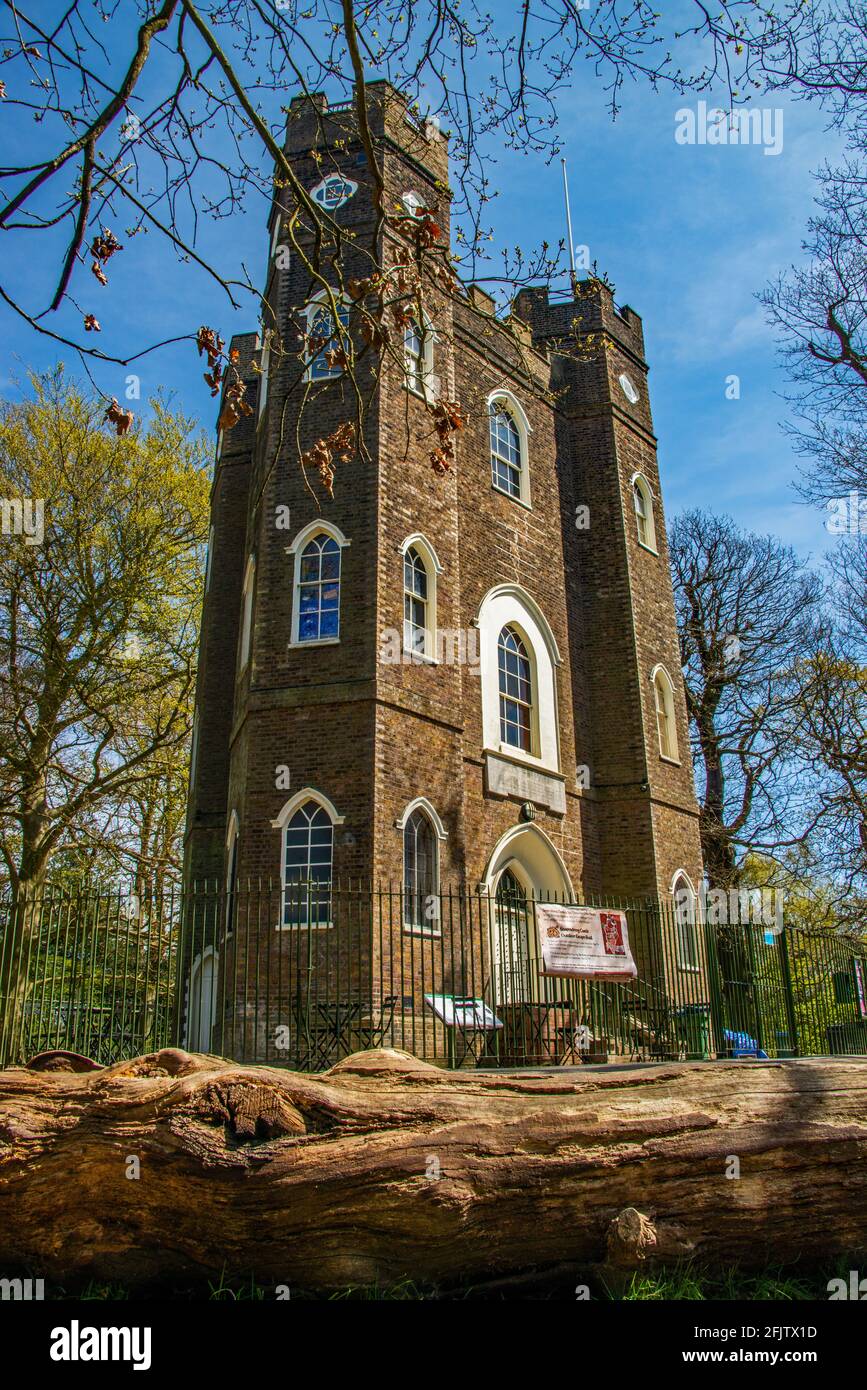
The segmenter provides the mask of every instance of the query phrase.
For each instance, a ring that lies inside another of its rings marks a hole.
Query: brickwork
[[[467,423],[457,438],[457,467],[438,479],[427,461],[434,439],[430,412],[392,362],[385,367],[364,418],[362,446],[353,462],[339,467],[334,500],[318,504],[301,474],[299,452],[355,414],[350,381],[304,382],[297,361],[272,350],[263,411],[226,437],[215,469],[211,574],[205,601],[198,697],[199,736],[188,823],[187,878],[226,875],[225,844],[232,812],[239,823],[237,870],[241,879],[280,881],[282,807],[299,789],[313,787],[335,807],[334,878],[401,884],[402,816],[418,796],[433,805],[445,833],[439,844],[440,882],[493,888],[509,853],[539,891],[572,892],[584,899],[666,895],[678,868],[699,883],[701,861],[663,512],[640,319],[598,284],[571,303],[553,303],[545,291],[521,291],[505,326],[481,290],[429,300],[440,394],[459,402]],[[403,544],[422,535],[437,559],[437,627],[472,647],[485,597],[502,586],[539,614],[550,636],[556,701],[556,760],[524,767],[501,748],[486,748],[481,675],[472,660],[383,660],[385,635],[403,630]],[[309,188],[335,167],[360,185],[334,218],[349,233],[343,254],[349,275],[370,273],[363,246],[373,220],[367,165],[347,110],[329,113],[322,97],[290,107],[286,147],[301,182]],[[447,142],[409,122],[396,94],[381,83],[370,115],[390,205],[414,190],[448,233]],[[342,535],[340,641],[318,645],[291,642],[296,555],[287,553],[297,534],[320,516]],[[529,427],[529,495],[525,502],[492,488],[488,401],[504,389],[517,400]],[[268,276],[275,338],[293,350],[305,326],[299,311],[317,287],[295,250],[281,269],[272,256]],[[679,762],[660,757],[651,673],[660,662],[673,680]],[[655,552],[639,544],[632,492],[636,472],[644,477],[654,499]],[[250,656],[242,670],[239,663],[242,587],[251,556],[256,564]],[[606,334],[608,350],[585,362],[565,345],[578,331]],[[238,341],[244,374],[261,388],[262,349],[250,335]],[[498,755],[513,793],[491,785]],[[638,395],[631,403],[620,382],[625,373]]]

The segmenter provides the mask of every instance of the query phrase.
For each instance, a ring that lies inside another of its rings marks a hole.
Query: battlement
[[[436,121],[423,119],[413,111],[405,94],[398,92],[387,80],[368,82],[365,87],[367,121],[374,143],[389,144],[411,158],[442,184],[448,182],[448,137],[441,132]],[[352,100],[330,104],[326,95],[320,92],[300,95],[292,99],[288,108],[284,148],[287,153],[300,154],[316,149],[333,148],[341,143],[358,145],[360,140],[355,98],[356,86]]]
[[[544,286],[522,288],[516,295],[512,307],[514,316],[529,325],[535,341],[567,337],[575,333],[604,332],[643,359],[644,343],[641,317],[630,306],[616,306],[611,288],[604,281],[588,279],[578,282],[577,294],[565,297]]]

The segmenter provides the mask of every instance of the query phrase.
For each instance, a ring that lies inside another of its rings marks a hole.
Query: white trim
[[[529,473],[529,439],[532,429],[524,407],[511,390],[506,387],[500,387],[488,395],[486,406],[486,417],[488,424],[488,455],[492,489],[531,509]],[[493,482],[492,455],[490,436],[490,422],[491,408],[498,403],[502,403],[514,424],[518,435],[520,451],[520,495],[516,497]]]
[[[257,428],[262,418],[268,394],[270,365],[270,335],[266,335],[261,351],[260,362],[259,387],[257,413]]]
[[[411,655],[417,660],[437,665],[438,601],[438,588],[437,579],[443,568],[432,545],[422,533],[415,533],[405,539],[398,550],[402,557],[401,572],[401,651]],[[423,653],[407,646],[405,626],[405,608],[406,588],[404,574],[404,566],[407,552],[414,547],[420,554],[426,572],[428,592],[425,609],[425,643]]]
[[[337,525],[322,518],[318,518],[307,525],[298,532],[290,545],[284,549],[288,555],[297,555],[310,539],[317,535],[324,533],[329,536],[342,548],[350,545],[352,540],[348,539]]]
[[[410,817],[415,811],[420,809],[427,815],[431,822],[438,840],[443,843],[448,839],[448,834],[435,808],[427,798],[420,796],[411,801],[405,808],[401,817],[395,821],[395,827],[403,831]]]
[[[575,899],[574,888],[566,865],[557,847],[542,828],[531,822],[523,822],[507,830],[497,842],[486,864],[483,882],[484,891],[491,897],[495,896],[496,884],[505,868],[511,868],[515,873],[514,864],[519,864],[522,876],[527,882],[534,896],[538,891],[561,892],[565,889],[569,897]],[[499,855],[519,837],[535,838],[541,841],[544,848],[552,855],[562,880],[562,885],[558,889],[550,885],[546,888],[534,879],[532,871],[518,855],[514,855],[498,864]]]
[[[640,546],[654,555],[658,555],[658,551],[655,522],[654,495],[649,483],[643,474],[637,471],[632,474],[630,481],[630,500],[636,527],[636,535]],[[640,534],[634,494],[637,489],[641,493],[646,509],[646,519],[647,541],[642,541]]]
[[[336,525],[323,519],[317,519],[307,525],[298,532],[290,545],[285,548],[285,553],[293,557],[292,610],[289,648],[307,648],[339,644],[343,596],[343,572],[342,551],[352,543]],[[300,558],[306,545],[313,539],[323,534],[340,546],[340,560],[338,616],[338,635],[303,640],[299,639],[301,569]]]
[[[403,387],[408,391],[431,404],[435,403],[437,394],[435,388],[434,365],[434,347],[438,340],[438,336],[426,311],[422,310],[423,328],[414,318],[413,325],[418,328],[422,342],[422,351],[418,361],[418,385],[411,382],[407,364],[409,356],[406,350],[406,335],[410,325],[404,325],[404,372]]]
[[[560,741],[556,669],[562,662],[555,638],[548,622],[535,600],[517,584],[502,584],[490,589],[480,604],[477,622],[480,632],[479,663],[482,710],[483,750],[500,755],[505,754],[512,760],[550,772],[560,773]],[[501,742],[498,643],[500,633],[505,626],[515,627],[526,646],[531,663],[533,748],[531,754]]]
[[[332,336],[341,344],[348,334],[348,323],[351,301],[337,290],[324,288],[308,299],[302,312],[306,322],[305,345],[311,334],[311,319],[324,302],[330,313],[332,300],[336,305],[343,332],[338,331],[336,326]],[[303,376],[304,382],[321,382],[338,379],[344,374],[345,368],[337,367],[330,369],[327,374],[314,376],[312,372],[313,363],[319,355],[318,352],[310,361],[306,361]],[[343,322],[342,310],[346,310],[346,323]],[[305,346],[305,360],[307,355]]]
[[[213,1037],[213,1030],[216,1019],[217,1005],[219,954],[214,945],[208,945],[191,961],[187,984],[184,1015],[184,1048],[192,1049],[191,1029],[194,982],[196,976],[201,981],[202,970],[207,959],[212,961],[210,1008],[210,1018],[207,1023],[207,1049],[202,1049],[201,1044],[203,1040],[200,1035],[195,1039],[196,1045],[195,1050],[209,1052]],[[201,1014],[201,984],[199,984],[199,1007],[197,1011],[196,1028],[205,1031]]]
[[[701,938],[698,930],[700,923],[700,904],[698,895],[688,874],[682,869],[678,869],[672,879],[670,891],[674,907],[675,940],[677,951],[676,963],[679,970],[700,974],[701,966]],[[690,898],[692,907],[692,916],[681,922],[678,916],[678,905],[676,899],[677,887],[681,881]],[[686,944],[681,934],[688,938],[690,949],[685,953],[682,948]]]
[[[245,670],[251,658],[253,627],[253,613],[256,567],[256,560],[255,553],[250,553],[246,567],[242,592],[242,615],[239,654],[239,674]]]
[[[679,746],[673,682],[663,663],[657,663],[652,669],[650,676],[653,699],[653,713],[657,739],[658,752],[661,759],[672,764],[680,765]],[[666,717],[672,736],[672,751],[666,752],[663,748],[659,732],[659,718],[657,704],[657,686],[660,676],[664,678],[660,683],[663,688],[663,697]]]
[[[283,806],[277,816],[271,823],[272,828],[282,830],[290,818],[300,806],[311,800],[317,803],[328,815],[333,825],[339,825],[344,823],[346,817],[339,815],[334,805],[325,794],[308,785],[295,793]]]

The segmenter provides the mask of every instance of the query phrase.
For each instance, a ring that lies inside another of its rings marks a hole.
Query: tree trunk
[[[532,1269],[626,1269],[682,1256],[746,1266],[816,1260],[863,1249],[867,1227],[867,1065],[857,1059],[665,1065],[528,1074],[447,1072],[390,1049],[354,1055],[320,1077],[238,1064],[172,1049],[110,1067],[74,1073],[53,1067],[93,1065],[49,1054],[37,1067],[0,1072],[0,1269],[25,1264],[39,1277],[181,1280],[225,1270],[295,1290],[412,1280],[458,1286]]]

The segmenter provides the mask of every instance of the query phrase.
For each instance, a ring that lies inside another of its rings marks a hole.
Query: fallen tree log
[[[614,1270],[683,1256],[747,1266],[848,1255],[867,1246],[867,1060],[850,1059],[657,1065],[633,1068],[497,1074],[445,1072],[394,1050],[356,1054],[323,1075],[304,1075],[167,1050],[103,1069],[82,1071],[83,1059],[57,1057],[0,1073],[0,1270],[23,1266],[44,1278],[187,1279],[223,1269],[294,1288],[322,1289],[400,1280],[464,1284],[534,1268],[599,1264]]]

